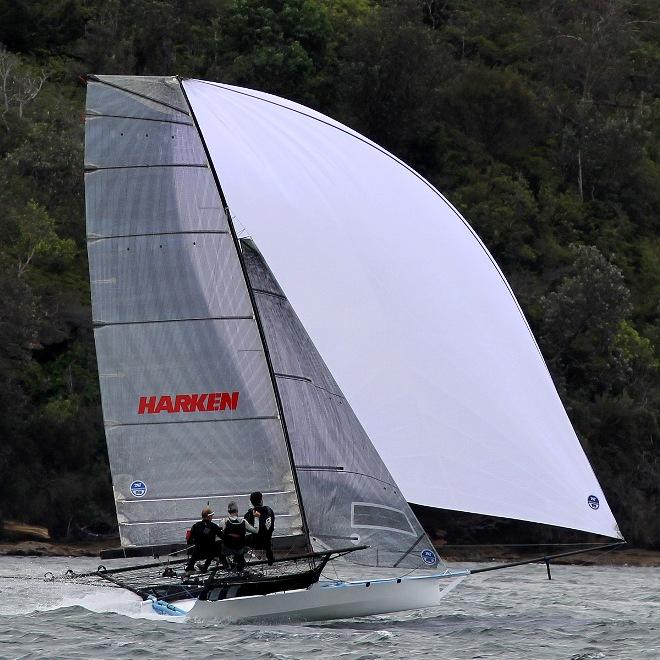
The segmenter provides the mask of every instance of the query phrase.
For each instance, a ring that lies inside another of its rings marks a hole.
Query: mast
[[[234,225],[228,203],[221,184],[209,150],[183,86],[181,77],[177,76],[180,88],[186,101],[188,108],[203,147],[226,215],[229,228],[232,237],[254,313],[254,316],[262,342],[277,406],[281,425],[286,445],[296,490],[299,496],[299,504],[303,526],[303,530],[309,542],[309,529],[306,518],[304,504],[301,493],[285,416],[272,362],[263,326],[256,301],[254,292],[249,279],[241,246]]]

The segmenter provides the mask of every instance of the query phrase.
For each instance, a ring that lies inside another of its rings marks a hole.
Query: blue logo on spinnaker
[[[589,507],[595,510],[599,508],[599,499],[594,495],[590,495],[588,498],[588,503]]]
[[[437,563],[437,557],[435,553],[429,549],[425,549],[420,553],[422,559],[425,563],[429,565],[433,565]]]
[[[144,496],[147,491],[147,486],[143,481],[137,480],[132,482],[130,486],[130,490],[133,496],[140,498]]]

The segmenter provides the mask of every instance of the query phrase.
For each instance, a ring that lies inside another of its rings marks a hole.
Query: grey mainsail
[[[184,542],[185,532],[207,502],[222,516],[230,499],[247,509],[250,490],[262,490],[277,515],[276,535],[285,544],[307,547],[298,493],[267,359],[234,239],[200,139],[176,78],[100,76],[88,80],[85,162],[88,246],[93,318],[105,426],[122,546],[148,546]]]
[[[323,547],[338,547],[349,542],[369,545],[368,549],[347,555],[347,560],[368,565],[414,567],[437,567],[438,560],[431,543],[368,437],[260,253],[251,241],[242,240],[242,251],[270,354],[286,421],[308,526],[313,541]]]

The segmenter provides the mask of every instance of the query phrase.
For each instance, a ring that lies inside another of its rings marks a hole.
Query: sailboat
[[[215,620],[307,620],[352,617],[434,606],[471,572],[446,568],[407,502],[551,524],[621,539],[616,521],[568,419],[530,329],[508,283],[485,246],[455,208],[421,175],[364,136],[314,110],[269,94],[222,84],[178,77],[96,76],[88,78],[85,150],[86,217],[93,319],[104,420],[121,544],[104,558],[175,553],[205,504],[221,512],[232,499],[247,511],[249,492],[259,490],[276,513],[274,566],[252,561],[246,575],[229,575],[218,569],[202,579],[186,580],[170,569],[146,579],[139,569],[100,569],[99,575],[133,590],[159,611]],[[401,572],[396,578],[350,581],[321,579],[325,563],[339,556],[362,567],[389,567]]]

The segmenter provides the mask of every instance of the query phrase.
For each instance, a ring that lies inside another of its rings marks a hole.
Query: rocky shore
[[[61,557],[98,557],[101,550],[110,547],[117,547],[119,544],[118,539],[114,541],[85,541],[59,542],[29,540],[9,542],[0,542],[0,556],[38,556]]]

